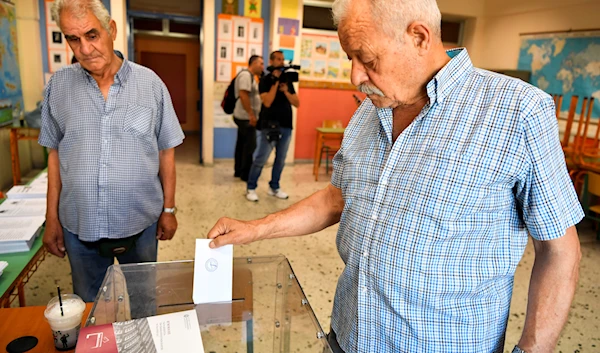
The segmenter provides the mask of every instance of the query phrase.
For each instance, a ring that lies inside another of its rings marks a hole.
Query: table
[[[45,306],[32,306],[31,307],[4,309],[0,309],[0,352],[5,352],[7,344],[18,337],[27,336],[34,336],[38,338],[38,345],[27,353],[37,353],[60,352],[55,349],[52,333],[49,325],[44,316]],[[82,327],[93,304],[89,302],[86,306],[82,321]]]
[[[318,181],[319,168],[320,164],[321,156],[321,150],[326,140],[342,140],[345,128],[329,128],[317,127],[316,130],[317,132],[315,148],[315,157],[313,163],[313,173],[315,177],[315,181]]]
[[[109,268],[85,325],[92,326],[194,309],[198,317],[205,352],[288,352],[321,353],[331,352],[323,331],[287,259],[281,255],[267,257],[235,258],[233,270],[233,301],[229,303],[218,303],[194,305],[192,300],[194,261],[183,261],[118,265],[114,265]]]
[[[44,229],[42,229],[39,236],[34,242],[31,249],[27,252],[4,254],[0,254],[0,260],[7,261],[9,264],[0,277],[0,308],[8,308],[13,301],[18,297],[20,306],[24,308],[25,304],[24,286],[35,272],[41,263],[45,258],[47,251],[43,245],[42,239]]]

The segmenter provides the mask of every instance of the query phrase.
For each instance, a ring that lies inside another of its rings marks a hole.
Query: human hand
[[[160,217],[158,222],[157,229],[157,240],[170,240],[173,238],[178,226],[177,220],[175,214],[163,212]]]
[[[288,84],[286,83],[280,83],[279,85],[279,89],[280,91],[285,93],[288,92],[289,88],[288,89]]]
[[[58,257],[63,258],[65,255],[66,250],[64,244],[64,238],[63,229],[59,219],[56,217],[47,217],[45,225],[45,229],[43,237],[43,243],[48,251],[52,254]]]
[[[208,239],[213,239],[209,246],[212,248],[216,248],[231,244],[236,245],[247,244],[255,241],[261,239],[261,233],[259,227],[254,222],[240,221],[224,217],[221,218],[209,232],[207,236]]]
[[[249,117],[249,125],[255,127],[257,124],[257,119],[255,115],[254,114],[250,114]]]

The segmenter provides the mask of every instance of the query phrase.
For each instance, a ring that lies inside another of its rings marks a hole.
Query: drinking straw
[[[61,287],[57,286],[59,302],[61,311],[61,316],[64,316],[63,307],[61,296],[60,288]]]

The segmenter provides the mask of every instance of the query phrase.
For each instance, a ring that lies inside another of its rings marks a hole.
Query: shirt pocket
[[[155,125],[154,112],[152,108],[139,105],[128,105],[123,123],[123,129],[124,141],[132,148],[144,151],[146,155],[153,155],[157,150],[157,139],[154,130]]]
[[[128,105],[123,125],[123,131],[138,137],[151,137],[154,123],[154,113],[152,108],[139,105]]]

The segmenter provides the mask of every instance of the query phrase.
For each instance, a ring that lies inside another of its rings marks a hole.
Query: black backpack
[[[243,72],[249,70],[241,70],[236,76],[230,83],[225,92],[221,104],[221,106],[226,114],[233,114],[235,107],[237,101],[239,97],[235,97],[235,82],[238,76]]]

